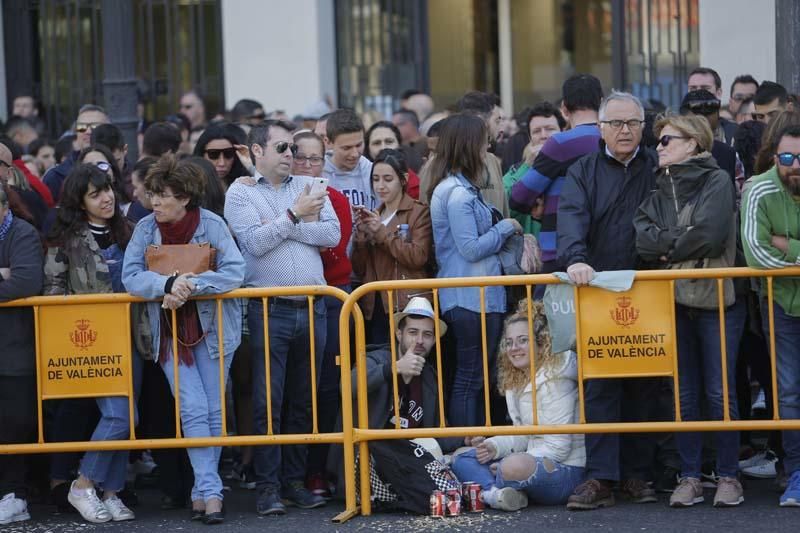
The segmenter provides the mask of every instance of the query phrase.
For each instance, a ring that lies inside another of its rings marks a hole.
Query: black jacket
[[[15,218],[7,235],[0,243],[0,268],[8,268],[12,270],[10,279],[0,281],[0,303],[41,294],[43,279],[43,251],[39,235],[35,228],[19,218]],[[33,313],[30,307],[0,308],[0,323],[4,332],[0,335],[0,376],[30,376],[35,374],[35,341]]]
[[[663,255],[669,263],[704,258],[715,258],[721,256],[729,239],[735,213],[735,190],[727,172],[720,169],[713,157],[707,152],[683,162],[659,170],[657,177],[657,191],[641,204],[634,219],[636,231],[636,247],[641,257],[646,261],[658,263]],[[690,202],[695,202],[690,229],[677,225],[678,213]]]
[[[655,188],[654,170],[657,166],[657,157],[654,151],[641,147],[632,161],[626,166],[606,154],[605,145],[600,151],[586,155],[569,168],[559,200],[557,223],[557,238],[558,260],[564,269],[575,263],[587,263],[597,271],[636,269],[640,262],[637,256],[634,241],[633,217],[639,205]]]

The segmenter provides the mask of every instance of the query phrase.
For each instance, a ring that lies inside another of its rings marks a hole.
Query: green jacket
[[[748,266],[755,268],[770,269],[800,265],[800,207],[781,181],[775,166],[765,173],[753,177],[744,189],[741,212],[741,231],[744,250]],[[774,282],[774,299],[789,316],[800,316],[800,279],[793,277],[775,277]],[[789,240],[788,252],[784,253],[771,244],[771,238],[774,234],[784,236]],[[762,284],[762,293],[766,290],[766,284]]]
[[[44,269],[45,278],[43,295],[50,295],[93,294],[113,292],[109,268],[102,255],[99,247],[87,226],[80,233],[67,241],[64,246],[48,248]]]
[[[510,209],[511,217],[515,219],[520,223],[525,234],[532,234],[538,238],[541,227],[541,221],[534,219],[529,213],[523,213]],[[503,178],[504,188],[506,192],[506,196],[510,196],[513,187],[531,167],[527,163],[523,162],[516,166],[512,166]]]

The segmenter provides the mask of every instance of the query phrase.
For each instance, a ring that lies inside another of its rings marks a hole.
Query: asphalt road
[[[712,532],[751,531],[761,533],[776,531],[798,531],[800,520],[800,508],[778,508],[778,493],[774,492],[771,481],[747,481],[744,504],[738,508],[716,509],[710,505],[714,489],[706,490],[706,503],[687,509],[672,509],[667,506],[668,495],[660,495],[660,503],[640,505],[620,501],[612,508],[586,512],[570,512],[561,507],[532,507],[513,513],[490,511],[480,514],[467,514],[457,518],[437,519],[400,514],[385,514],[354,518],[344,524],[335,524],[330,521],[343,507],[335,504],[319,509],[307,511],[292,509],[284,517],[259,517],[254,512],[255,492],[236,489],[225,498],[228,511],[226,523],[212,528],[219,533],[240,533],[274,531],[304,531],[309,533],[319,531],[384,531],[388,532],[461,531],[479,532],[488,531],[605,531]],[[56,515],[49,506],[31,506],[32,521],[0,527],[0,532],[27,533],[66,533],[95,531],[136,532],[167,531],[202,531],[212,527],[188,521],[188,511],[162,511],[158,509],[159,493],[154,490],[139,491],[141,503],[135,509],[137,521],[96,525],[82,522],[76,514]]]

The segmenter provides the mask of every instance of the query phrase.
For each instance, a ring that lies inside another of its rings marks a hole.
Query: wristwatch
[[[287,214],[290,220],[296,225],[300,223],[300,219],[297,215],[291,208],[287,208]]]

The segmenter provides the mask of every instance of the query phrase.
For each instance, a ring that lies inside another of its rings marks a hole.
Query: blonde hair
[[[556,357],[552,352],[552,343],[543,304],[537,301],[531,303],[532,314],[531,321],[533,325],[534,336],[528,340],[535,343],[534,350],[534,368],[537,372],[541,369],[547,370],[552,367]],[[498,354],[498,390],[502,394],[509,390],[521,390],[533,379],[530,374],[530,366],[523,369],[515,368],[508,358],[506,349],[502,342]],[[505,320],[503,332],[503,339],[510,325],[517,323],[528,324],[528,299],[523,299],[518,304],[516,312]],[[536,327],[537,320],[540,324],[539,328]],[[540,328],[538,335],[534,332]]]
[[[695,140],[698,146],[698,153],[704,151],[711,152],[713,146],[714,136],[707,119],[702,116],[689,114],[689,115],[666,114],[659,117],[653,128],[656,138],[661,138],[661,132],[666,126],[670,126],[677,130],[683,135],[691,139]]]
[[[11,172],[9,173],[8,184],[19,189],[23,191],[30,191],[31,187],[23,171],[14,165],[10,166]]]

